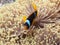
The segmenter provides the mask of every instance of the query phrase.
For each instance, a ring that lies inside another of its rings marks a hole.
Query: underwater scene
[[[60,45],[60,0],[0,0],[0,45]]]

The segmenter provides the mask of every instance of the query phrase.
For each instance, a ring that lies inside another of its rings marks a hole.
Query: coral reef
[[[59,17],[60,13],[60,0],[30,0],[30,2],[33,2],[37,5],[38,9],[37,7],[38,13],[37,22],[36,20],[37,24],[41,23],[39,21],[46,19],[45,21],[51,21],[51,20],[55,22],[56,23],[49,23],[45,22],[45,24],[43,21],[44,27],[42,28],[38,25],[34,25],[36,26],[32,25],[32,28],[31,28],[27,30],[22,30],[21,28],[23,27],[21,21],[22,23],[22,19],[24,15],[27,15],[27,17],[29,13],[27,9],[26,10],[26,5],[29,9],[29,4],[27,0],[16,0],[16,2],[4,5],[0,7],[0,45],[60,45],[60,15]]]

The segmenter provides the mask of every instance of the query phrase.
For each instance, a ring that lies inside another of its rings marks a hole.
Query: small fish
[[[25,15],[23,19],[25,22],[23,25],[24,25],[24,30],[30,29],[28,28],[33,24],[34,20],[37,16],[37,9],[35,4],[33,3],[32,5],[35,11],[31,14],[28,16],[28,17],[27,19]]]

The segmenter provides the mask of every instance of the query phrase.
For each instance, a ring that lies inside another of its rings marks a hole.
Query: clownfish
[[[26,18],[26,16],[24,16],[25,23],[23,24],[24,28],[24,30],[30,29],[28,28],[33,24],[34,20],[37,16],[37,8],[35,4],[33,3],[32,5],[35,11],[31,14],[29,14],[31,15]]]

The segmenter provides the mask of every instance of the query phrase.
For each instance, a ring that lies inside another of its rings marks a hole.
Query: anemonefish
[[[33,3],[32,5],[35,11],[29,16],[28,15],[27,20],[26,17],[27,16],[24,16],[24,20],[26,20],[25,22],[23,25],[24,25],[24,30],[30,29],[28,28],[33,24],[34,20],[37,16],[37,9],[35,4]]]

